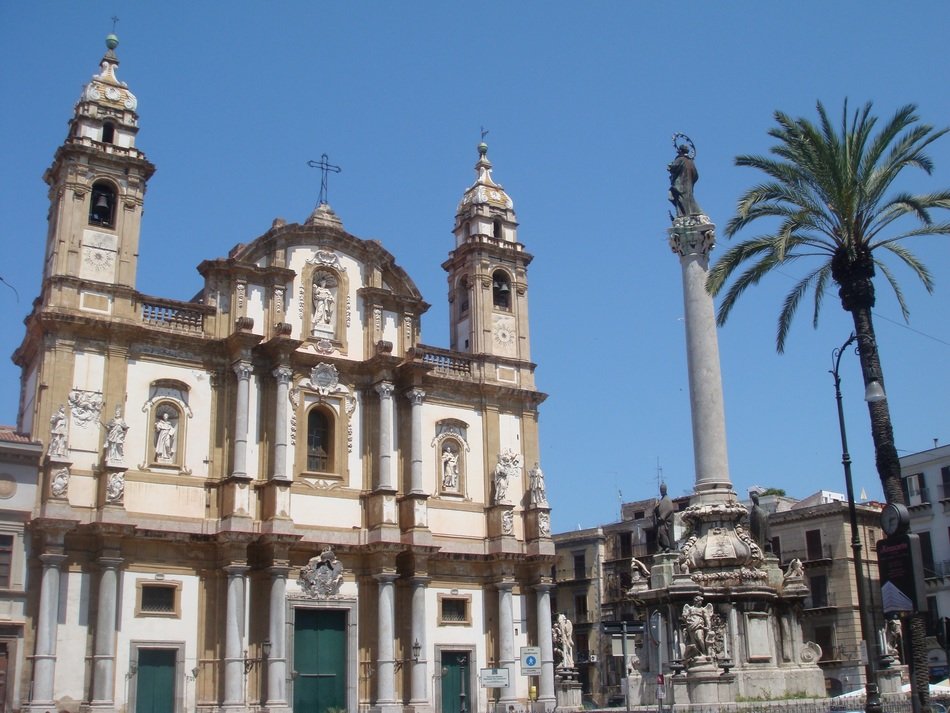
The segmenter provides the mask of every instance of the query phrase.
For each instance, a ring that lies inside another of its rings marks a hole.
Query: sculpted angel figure
[[[706,656],[708,652],[708,638],[711,632],[712,624],[713,608],[711,603],[704,604],[703,596],[696,595],[692,604],[686,603],[683,608],[682,615],[687,641],[694,648],[697,655]]]

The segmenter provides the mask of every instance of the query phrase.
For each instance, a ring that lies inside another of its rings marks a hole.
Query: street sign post
[[[525,646],[520,648],[521,674],[525,676],[541,676],[541,651],[540,647]]]

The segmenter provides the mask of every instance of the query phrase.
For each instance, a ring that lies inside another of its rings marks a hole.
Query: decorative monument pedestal
[[[557,669],[555,676],[555,683],[557,706],[557,711],[578,711],[583,710],[582,695],[582,685],[578,679],[578,672],[574,669]]]

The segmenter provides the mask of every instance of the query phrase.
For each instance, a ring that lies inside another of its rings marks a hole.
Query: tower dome
[[[113,110],[134,112],[137,107],[137,100],[135,96],[128,88],[127,84],[116,77],[116,71],[119,61],[114,51],[119,42],[116,35],[111,34],[106,37],[107,51],[100,63],[100,70],[83,89],[80,102],[93,102]]]
[[[517,223],[512,200],[501,184],[497,183],[492,176],[492,162],[487,158],[488,146],[484,141],[477,146],[479,157],[475,165],[476,180],[464,193],[457,209],[455,231],[457,244],[469,237],[479,235],[491,237],[509,242],[516,242],[516,229]]]

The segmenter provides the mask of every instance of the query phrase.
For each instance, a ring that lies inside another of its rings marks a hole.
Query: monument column
[[[669,242],[672,249],[680,257],[683,285],[687,355],[695,469],[695,491],[702,503],[730,499],[710,493],[717,490],[724,496],[732,490],[728,467],[723,396],[716,324],[712,297],[706,289],[709,255],[715,244],[715,227],[705,214],[693,214],[674,218],[673,227],[669,229]]]
[[[541,664],[542,670],[539,682],[538,699],[544,706],[544,710],[552,710],[556,704],[556,699],[554,683],[554,660],[551,622],[552,622],[550,595],[553,586],[552,582],[543,582],[535,585],[537,610],[537,637],[538,645],[541,650]]]
[[[510,580],[504,580],[495,584],[498,590],[499,599],[498,646],[499,655],[497,665],[501,668],[507,668],[509,672],[509,686],[501,688],[499,702],[505,704],[516,702],[516,679],[514,645],[513,590],[514,582]]]

